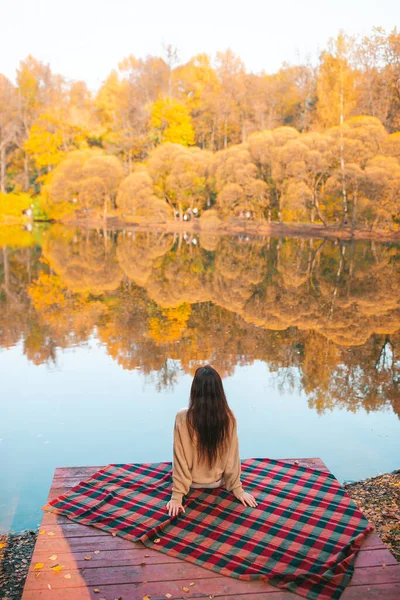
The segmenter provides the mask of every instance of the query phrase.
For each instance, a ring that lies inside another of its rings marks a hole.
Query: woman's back
[[[175,422],[174,441],[174,459],[180,463],[185,462],[190,473],[187,483],[190,487],[217,487],[224,484],[235,493],[235,491],[240,492],[241,488],[240,479],[240,465],[239,450],[236,426],[236,418],[231,424],[229,434],[223,447],[218,448],[214,462],[211,467],[205,457],[200,457],[198,449],[199,447],[199,441],[197,432],[195,431],[190,434],[187,417],[188,409],[184,408],[177,413]],[[181,485],[177,487],[181,490]]]
[[[197,369],[191,387],[189,407],[180,410],[176,415],[174,429],[173,462],[173,478],[172,496],[167,506],[170,514],[178,514],[179,510],[183,510],[182,500],[192,487],[200,487],[209,488],[223,486],[230,491],[245,505],[256,506],[255,498],[244,492],[240,481],[241,469],[236,421],[235,416],[228,405],[220,376],[210,365]]]

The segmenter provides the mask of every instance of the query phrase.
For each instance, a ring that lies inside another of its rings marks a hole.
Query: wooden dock
[[[281,591],[261,581],[243,581],[221,575],[185,561],[145,547],[141,542],[134,543],[92,527],[75,523],[65,517],[45,512],[43,518],[25,585],[22,600],[146,600],[189,598],[256,600],[293,600],[301,597],[292,593]],[[378,536],[374,532],[369,535],[357,556],[354,574],[350,584],[340,598],[344,600],[366,600],[370,599],[395,600],[400,599],[400,565]],[[83,480],[87,479],[101,467],[56,468],[48,500],[52,500]],[[304,459],[282,459],[292,462],[297,460],[300,465],[329,471],[319,458]],[[34,568],[37,563],[43,563],[43,567]]]

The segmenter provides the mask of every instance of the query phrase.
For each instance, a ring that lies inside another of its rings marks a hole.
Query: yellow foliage
[[[23,217],[22,211],[27,209],[31,207],[32,202],[32,198],[29,194],[23,193],[12,193],[4,194],[0,193],[0,218],[6,216]]]
[[[63,135],[61,131],[48,131],[44,123],[41,122],[32,126],[29,137],[24,145],[24,149],[28,155],[32,156],[35,160],[36,164],[39,169],[48,168],[49,170],[61,162],[66,153],[62,150],[63,144]]]
[[[151,123],[154,138],[157,143],[168,142],[180,144],[187,146],[193,145],[195,142],[194,132],[188,107],[181,103],[171,98],[165,97],[154,102],[151,108]]]
[[[28,231],[19,225],[2,225],[0,222],[0,247],[8,246],[12,247],[16,247],[20,248],[33,246],[35,242],[33,235]]]
[[[335,47],[331,52],[324,52],[322,62],[317,80],[317,93],[318,99],[317,110],[318,122],[323,128],[327,128],[339,125],[350,116],[356,101],[355,73],[349,65],[348,56],[347,41],[341,33],[336,40]]]
[[[191,305],[187,303],[184,303],[176,307],[166,308],[161,310],[161,316],[151,318],[149,322],[149,335],[158,344],[165,344],[169,342],[173,342],[181,338],[191,314]]]

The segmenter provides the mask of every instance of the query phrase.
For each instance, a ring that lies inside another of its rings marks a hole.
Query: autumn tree
[[[149,221],[163,222],[172,219],[172,213],[171,209],[166,202],[155,195],[154,192],[153,181],[147,172],[143,171],[133,172],[121,182],[117,196],[117,207],[121,210],[124,217],[130,216],[137,217],[141,217]]]
[[[268,191],[267,183],[257,177],[257,168],[251,159],[251,155],[243,145],[234,146],[215,155],[213,163],[213,169],[215,176],[217,196],[216,205],[222,216],[239,216],[249,212],[254,218],[263,219]]]
[[[220,110],[221,85],[216,72],[212,67],[210,58],[206,53],[193,57],[188,63],[176,67],[173,72],[173,82],[174,96],[189,107],[197,145],[204,149],[214,150],[220,147],[218,135],[220,119],[219,108]]]
[[[58,217],[72,212],[82,206],[87,209],[91,207],[96,208],[102,207],[104,219],[108,210],[115,208],[115,202],[118,188],[124,174],[122,166],[116,157],[104,155],[101,151],[93,150],[71,152],[69,156],[57,166],[45,190],[45,206],[51,215]]]
[[[6,193],[6,172],[8,160],[8,156],[12,148],[16,145],[18,138],[19,125],[18,120],[18,100],[17,91],[8,79],[4,76],[0,74],[0,193]]]
[[[154,102],[151,108],[151,137],[156,144],[167,143],[167,142],[181,144],[187,146],[194,145],[194,131],[189,110],[184,104],[170,97],[163,97]]]
[[[255,165],[257,170],[257,178],[261,179],[266,185],[267,190],[266,195],[267,200],[266,206],[268,221],[271,221],[272,215],[281,221],[281,198],[284,184],[286,183],[284,174],[285,168],[285,163],[279,158],[280,150],[287,143],[298,138],[300,134],[297,130],[291,127],[281,127],[273,130],[268,130],[251,135],[247,142],[247,147],[251,157],[252,161]]]
[[[320,127],[327,128],[341,124],[350,116],[355,105],[356,101],[355,74],[349,63],[349,57],[351,41],[341,33],[336,40],[330,42],[330,50],[322,52],[317,81],[317,95],[318,99],[317,110],[317,119]]]
[[[359,114],[370,115],[377,118],[392,132],[399,128],[400,124],[399,112],[400,104],[399,84],[400,70],[400,35],[396,28],[390,33],[386,33],[382,27],[374,27],[370,35],[365,36],[359,39],[354,50],[356,64],[361,76],[357,85],[357,109]]]
[[[19,111],[21,127],[20,148],[23,153],[24,159],[24,190],[28,191],[30,184],[30,176],[29,155],[24,149],[24,145],[29,136],[30,130],[35,120],[42,111],[51,106],[54,100],[56,88],[59,88],[61,83],[60,78],[54,78],[49,66],[38,61],[30,55],[26,60],[21,61],[19,69],[17,69],[17,83],[19,102]]]
[[[376,156],[368,161],[365,170],[365,185],[364,190],[366,196],[370,202],[371,214],[369,221],[374,228],[379,224],[385,227],[400,223],[400,164],[398,160],[392,157]]]
[[[208,182],[208,174],[211,158],[210,154],[197,148],[186,148],[178,144],[167,143],[156,148],[150,156],[148,163],[148,171],[153,181],[155,194],[169,203],[179,215],[179,220],[183,219],[184,210],[196,208],[200,210],[209,202],[211,193]]]

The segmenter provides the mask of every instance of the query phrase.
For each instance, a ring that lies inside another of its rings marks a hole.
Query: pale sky
[[[295,63],[298,55],[303,59],[308,55],[313,59],[341,29],[350,34],[369,34],[374,26],[382,26],[387,32],[400,25],[400,0],[201,0],[196,2],[187,0],[50,0],[0,0],[0,71],[13,81],[20,60],[31,54],[37,59],[50,64],[53,71],[71,79],[84,79],[91,89],[97,89],[113,68],[117,68],[118,62],[130,54],[140,57],[163,54],[163,43],[177,46],[182,63],[196,54],[206,52],[213,57],[216,52],[230,48],[241,57],[249,71],[275,72],[284,61]]]

